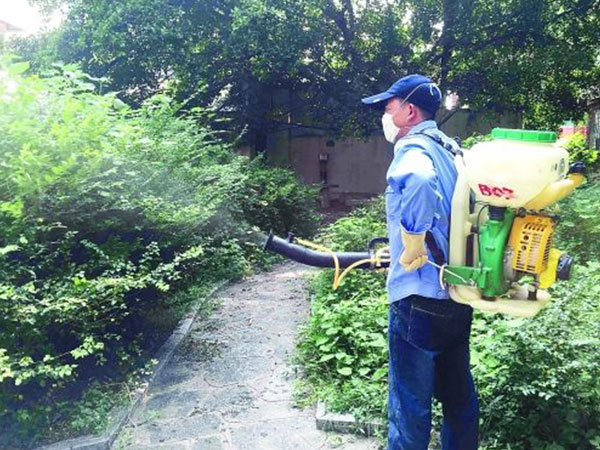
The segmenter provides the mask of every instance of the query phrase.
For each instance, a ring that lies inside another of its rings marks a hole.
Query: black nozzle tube
[[[585,175],[587,174],[587,167],[585,163],[581,161],[577,161],[572,164],[571,164],[568,172],[569,174],[576,173],[582,174]]]
[[[314,251],[293,243],[288,240],[283,239],[276,236],[271,232],[265,242],[264,251],[270,251],[284,256],[300,263],[316,267],[334,268],[335,264],[332,255],[326,252]],[[371,258],[371,253],[367,252],[335,252],[341,268],[345,268],[360,260]],[[377,268],[370,262],[366,262],[355,267],[362,269],[371,269],[390,266],[388,262],[383,262]]]
[[[574,263],[574,258],[564,252],[560,257],[556,271],[556,275],[559,280],[569,280],[571,277],[571,270]]]

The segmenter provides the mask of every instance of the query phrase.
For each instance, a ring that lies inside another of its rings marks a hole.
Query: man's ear
[[[427,116],[424,110],[417,106],[411,103],[408,105],[412,108],[411,109],[409,113],[410,119],[414,119],[419,121],[419,122],[427,119]]]
[[[408,103],[408,107],[410,108],[409,113],[409,120],[411,120],[417,118],[419,112],[417,107],[413,104],[412,103]]]

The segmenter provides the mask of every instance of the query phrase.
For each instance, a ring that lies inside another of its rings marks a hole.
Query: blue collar
[[[403,137],[397,140],[394,144],[394,153],[396,152],[398,143],[403,140],[403,139],[412,135],[418,134],[427,129],[438,129],[437,124],[434,120],[426,120],[412,127],[407,134]]]
[[[412,127],[409,131],[406,136],[408,136],[419,133],[426,129],[433,128],[437,129],[437,125],[435,121],[433,120],[426,120]]]

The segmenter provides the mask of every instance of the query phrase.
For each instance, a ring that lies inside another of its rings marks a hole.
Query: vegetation
[[[0,445],[28,445],[54,434],[59,422],[77,431],[94,431],[101,422],[92,411],[82,415],[81,408],[95,403],[98,410],[109,410],[110,401],[95,389],[82,394],[91,379],[111,383],[129,379],[139,356],[160,344],[183,310],[216,281],[240,277],[269,262],[262,252],[258,227],[269,226],[281,232],[294,229],[309,235],[316,227],[314,189],[301,187],[291,172],[281,169],[271,172],[258,160],[251,162],[236,154],[205,126],[210,117],[198,109],[176,118],[178,105],[165,96],[151,97],[137,111],[129,108],[112,93],[100,94],[106,80],[90,77],[73,66],[57,66],[42,76],[23,76],[29,66],[4,59],[0,72],[0,228]],[[68,407],[83,394],[80,406]],[[267,223],[262,207],[269,211]]]
[[[578,262],[591,264],[597,262],[600,254],[600,225],[596,212],[598,200],[600,193],[600,181],[597,173],[587,176],[587,182],[578,188],[575,194],[561,204],[561,221],[557,231],[557,237],[560,247],[577,256]]]
[[[387,399],[387,295],[385,289],[385,278],[383,274],[366,271],[352,271],[336,291],[331,291],[332,270],[319,273],[312,286],[312,309],[309,321],[301,335],[297,353],[298,363],[304,367],[305,375],[298,388],[298,400],[300,404],[310,403],[318,399],[325,401],[329,408],[342,412],[349,411],[363,418],[384,418]],[[386,235],[383,201],[379,200],[367,207],[359,209],[329,226],[321,237],[325,244],[337,251],[363,251],[372,237]]]
[[[482,449],[491,450],[575,450],[600,448],[600,358],[598,351],[600,331],[600,266],[597,262],[600,224],[594,213],[600,183],[594,179],[563,202],[560,229],[556,245],[576,256],[578,265],[572,280],[558,284],[553,290],[554,301],[534,319],[524,320],[480,313],[475,314],[472,335],[472,367],[480,397]],[[324,400],[330,410],[351,412],[365,419],[378,418],[386,422],[387,370],[386,324],[387,314],[384,280],[380,274],[355,271],[348,276],[337,291],[331,291],[331,273],[323,272],[314,280],[313,314],[303,333],[298,354],[299,363],[305,367],[305,376],[297,391],[300,402]],[[382,201],[377,202],[329,227],[323,239],[339,250],[359,250],[373,236],[381,235],[384,228]]]
[[[67,5],[69,13],[63,28],[39,40],[22,40],[14,46],[41,68],[57,60],[82,63],[85,71],[97,76],[109,76],[111,88],[137,104],[167,86],[175,97],[196,106],[214,105],[229,112],[237,129],[249,126],[248,140],[260,150],[268,133],[299,124],[327,129],[330,134],[363,135],[377,124],[360,103],[360,97],[385,89],[401,75],[417,72],[429,73],[440,83],[442,91],[453,90],[474,109],[523,112],[527,128],[555,128],[566,119],[580,119],[585,108],[584,93],[598,84],[600,73],[597,65],[600,14],[596,3],[589,0],[518,1],[408,0],[402,2],[342,0],[234,0],[190,1],[135,0],[86,2],[79,0],[33,0],[46,6]]]
[[[585,163],[589,171],[591,171],[598,168],[599,161],[598,160],[598,150],[589,148],[587,144],[587,140],[585,135],[581,133],[575,133],[569,137],[563,146],[569,153],[570,161],[581,161]]]

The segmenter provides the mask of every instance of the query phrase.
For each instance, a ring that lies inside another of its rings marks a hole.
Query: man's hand
[[[406,272],[411,272],[420,268],[425,265],[428,259],[427,256],[427,251],[425,247],[425,233],[419,234],[410,234],[402,230],[401,234],[402,238],[402,242],[404,246],[404,250],[400,257],[400,262]]]

